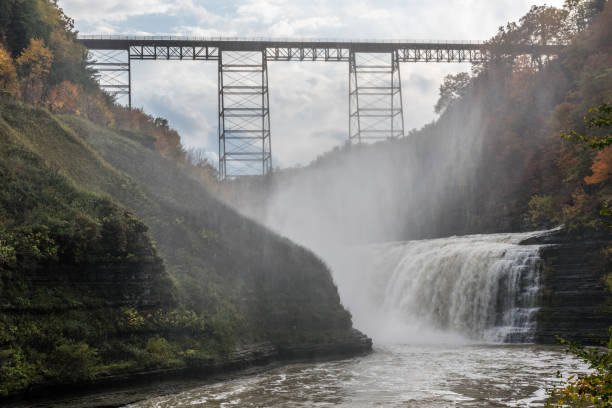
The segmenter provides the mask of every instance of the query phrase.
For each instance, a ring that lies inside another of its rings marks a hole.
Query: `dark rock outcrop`
[[[278,353],[281,358],[290,359],[298,359],[302,358],[315,359],[324,357],[327,358],[331,356],[336,357],[357,355],[371,350],[373,340],[354,328],[348,332],[341,330],[332,331],[328,334],[330,341],[326,342],[319,339],[306,340],[299,343],[285,343],[278,345]]]
[[[612,235],[605,232],[598,233],[570,234],[562,230],[556,230],[545,234],[535,236],[524,241],[520,244],[541,244],[540,254],[544,262],[541,277],[541,285],[535,342],[547,344],[556,342],[555,336],[585,344],[599,345],[610,337],[609,328],[612,324],[612,294],[611,289],[606,282],[606,278],[612,273],[612,265],[602,252],[612,245]]]

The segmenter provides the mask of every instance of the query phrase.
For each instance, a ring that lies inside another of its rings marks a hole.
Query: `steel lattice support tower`
[[[223,180],[245,175],[265,175],[271,172],[272,168],[267,58],[264,51],[220,51],[218,63],[219,151],[219,177]]]
[[[130,54],[129,50],[90,50],[88,57],[88,66],[94,69],[97,73],[96,77],[101,89],[107,93],[115,97],[120,102],[119,98],[123,98],[127,97],[127,104],[131,109],[131,69]]]
[[[404,126],[399,59],[398,51],[373,53],[364,53],[351,51],[349,57],[349,140],[350,144],[404,136]]]

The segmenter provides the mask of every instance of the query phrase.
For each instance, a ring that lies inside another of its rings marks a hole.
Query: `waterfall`
[[[387,321],[387,325],[402,324],[413,328],[412,338],[427,329],[456,333],[471,339],[488,342],[531,342],[535,324],[535,316],[541,261],[537,245],[518,245],[519,241],[533,234],[490,234],[372,245],[351,250],[347,262],[332,264],[343,301],[353,313],[356,324],[376,338],[376,332],[381,330],[381,321]]]

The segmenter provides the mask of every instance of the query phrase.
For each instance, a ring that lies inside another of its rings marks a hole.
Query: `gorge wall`
[[[573,341],[578,341],[584,344],[600,345],[608,340],[610,336],[609,328],[612,323],[612,263],[606,258],[605,253],[610,244],[611,235],[607,233],[587,233],[582,235],[570,234],[561,230],[523,241],[522,244],[541,244],[540,252],[543,262],[541,275],[536,328],[534,339],[540,343],[556,343],[556,336]]]
[[[279,359],[355,354],[371,350],[371,340],[352,328],[351,316],[342,306],[328,269],[313,253],[247,219],[217,200],[190,172],[189,168],[161,156],[148,142],[146,135],[128,132],[119,133],[74,116],[54,116],[44,109],[8,103],[0,107],[0,148],[3,179],[9,181],[0,194],[0,266],[1,278],[0,397],[70,384],[102,383],[106,381],[190,373],[206,373]]]

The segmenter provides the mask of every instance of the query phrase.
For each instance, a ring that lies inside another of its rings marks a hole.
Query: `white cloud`
[[[239,35],[237,31],[232,29],[228,29],[206,28],[199,26],[178,26],[174,28],[172,35],[183,35],[187,32],[189,36],[198,37],[236,37]]]
[[[237,7],[237,16],[244,16],[253,17],[265,24],[271,24],[289,14],[294,14],[294,8],[284,0],[248,0],[243,4]]]
[[[177,0],[171,3],[174,5],[176,14],[184,13],[188,13],[192,17],[196,18],[199,23],[208,24],[223,24],[223,17],[217,14],[211,12],[203,6],[199,5],[192,0]]]
[[[345,141],[348,135],[347,123],[348,101],[348,83],[345,79],[347,67],[341,63],[310,62],[298,63],[270,62],[269,73],[271,124],[273,135],[273,152],[275,159],[274,165],[283,167],[308,163],[318,155]]]
[[[269,27],[268,32],[272,37],[290,37],[294,36],[303,37],[314,34],[323,27],[338,27],[342,26],[338,17],[332,16],[328,17],[314,17],[291,20],[282,20],[273,24]]]
[[[216,116],[217,103],[216,99],[217,87],[216,76],[217,68],[214,62],[193,61],[178,63],[170,61],[159,61],[143,62],[137,61],[132,64],[133,86],[133,106],[142,107],[147,112],[157,116],[164,116],[169,118],[171,126],[175,127],[182,135],[184,144],[191,146],[204,147],[216,145],[216,131],[217,127]]]
[[[69,15],[74,18],[80,23],[85,22],[91,22],[96,23],[100,21],[123,21],[130,17],[150,14],[163,13],[169,13],[172,7],[172,2],[165,0],[133,0],[129,1],[119,0],[92,1],[84,0],[64,0],[59,3]]]
[[[178,0],[174,1],[164,0],[109,0],[99,1],[77,0],[61,0],[60,5],[68,15],[78,21],[78,26],[86,25],[92,32],[103,33],[115,33],[117,29],[117,23],[123,22],[132,17],[138,17],[163,14],[167,15],[169,19],[182,15],[187,15],[201,23],[216,24],[221,21],[221,17],[208,11],[205,7],[196,3],[192,0]]]

